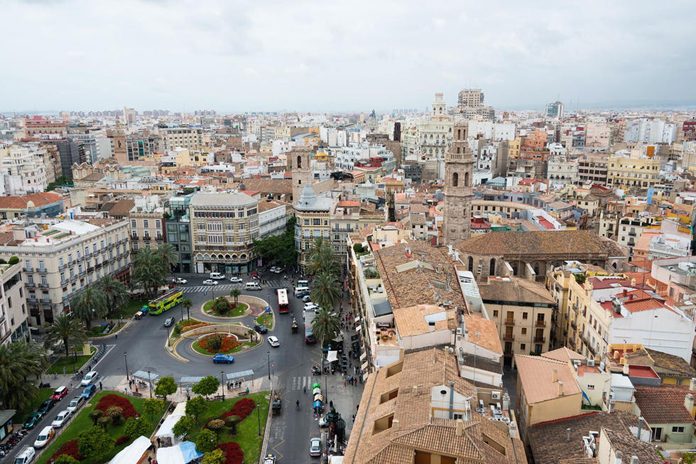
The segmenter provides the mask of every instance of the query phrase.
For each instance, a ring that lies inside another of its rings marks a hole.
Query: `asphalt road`
[[[312,380],[311,365],[319,363],[321,357],[319,345],[305,346],[302,329],[296,334],[291,334],[291,322],[293,314],[302,325],[302,303],[290,293],[291,314],[276,315],[276,327],[270,333],[278,337],[282,346],[272,349],[267,343],[235,356],[235,363],[230,365],[214,365],[208,357],[195,356],[186,364],[169,355],[165,348],[168,332],[163,326],[165,317],[174,316],[179,320],[185,313],[182,307],[176,307],[164,315],[148,317],[135,321],[115,338],[104,341],[106,353],[94,368],[101,374],[105,384],[114,384],[126,374],[126,363],[130,373],[140,370],[152,372],[161,376],[172,375],[177,381],[184,376],[220,375],[221,369],[226,373],[252,369],[256,378],[264,377],[283,396],[283,409],[281,414],[273,418],[269,450],[279,455],[279,463],[294,463],[311,462],[308,452],[310,437],[319,436],[320,432],[316,421],[312,416],[308,394],[303,394],[303,386],[310,390]],[[213,297],[229,293],[229,289],[203,288],[201,283],[207,276],[185,275],[189,282],[181,288],[192,290],[185,295],[193,302],[191,317],[206,318],[200,311],[200,306]],[[242,293],[265,299],[274,310],[277,305],[274,286],[285,286],[292,290],[292,279],[283,280],[281,275],[267,274],[261,280],[263,290],[246,293],[241,284]],[[38,432],[52,421],[57,413],[66,407],[70,400],[82,390],[76,387],[67,397],[57,404],[41,422],[8,456],[12,459],[25,445],[33,443]],[[56,381],[47,376],[43,381],[51,381],[52,386],[57,387]],[[299,412],[295,406],[296,399],[301,401]],[[77,378],[72,384],[80,383]],[[11,462],[6,458],[1,462]],[[269,359],[271,380],[269,378]]]

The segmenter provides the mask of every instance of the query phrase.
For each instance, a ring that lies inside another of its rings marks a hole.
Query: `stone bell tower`
[[[444,245],[451,245],[470,237],[471,217],[471,208],[474,160],[467,140],[468,130],[468,121],[457,121],[453,128],[454,139],[445,156],[445,185],[444,194],[445,198],[444,219]]]

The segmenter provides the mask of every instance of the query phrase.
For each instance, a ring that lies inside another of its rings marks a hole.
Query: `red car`
[[[54,392],[51,397],[52,400],[57,401],[61,400],[63,398],[68,395],[68,388],[65,386],[59,386]]]

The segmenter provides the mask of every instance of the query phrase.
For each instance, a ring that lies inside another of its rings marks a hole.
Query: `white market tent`
[[[194,443],[186,441],[175,446],[169,447],[161,447],[157,449],[156,459],[158,463],[175,464],[186,464],[199,458],[203,455],[197,451]]]
[[[147,450],[152,444],[148,438],[144,436],[140,436],[129,445],[118,453],[108,464],[138,464]]]
[[[179,442],[177,440],[173,432],[173,428],[182,416],[183,418],[186,413],[186,402],[182,402],[177,404],[173,412],[165,418],[162,424],[155,435],[156,437],[164,440],[169,439],[173,445]]]

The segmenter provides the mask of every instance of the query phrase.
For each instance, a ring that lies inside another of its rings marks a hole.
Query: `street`
[[[228,373],[253,370],[253,379],[263,379],[263,388],[278,390],[283,400],[282,414],[272,417],[268,451],[278,455],[278,463],[291,463],[310,462],[309,449],[309,438],[321,436],[321,431],[311,409],[311,383],[321,382],[326,404],[331,400],[344,419],[348,430],[352,425],[351,417],[360,398],[362,386],[344,385],[343,375],[312,376],[311,367],[322,360],[319,344],[306,346],[302,330],[293,334],[290,327],[293,315],[301,322],[303,303],[292,295],[292,280],[270,274],[261,277],[262,291],[246,292],[243,284],[231,285],[227,279],[217,286],[205,286],[201,284],[208,275],[185,275],[188,283],[181,287],[193,304],[190,311],[192,318],[220,322],[220,318],[215,318],[202,313],[201,306],[212,298],[228,294],[232,286],[241,289],[243,294],[264,299],[276,313],[277,306],[275,287],[284,286],[289,289],[290,314],[275,314],[276,326],[265,336],[274,335],[280,340],[280,347],[272,348],[265,342],[245,352],[235,354],[235,363],[228,365],[215,365],[210,359],[191,350],[190,343],[181,342],[176,352],[190,360],[185,363],[171,355],[165,347],[169,331],[163,324],[166,317],[173,316],[179,320],[187,314],[181,305],[162,315],[134,320],[117,335],[94,341],[105,353],[92,368],[98,371],[104,388],[115,388],[124,383],[127,367],[130,374],[139,370],[163,376],[170,375],[178,382],[180,378],[211,375],[219,377],[221,371]],[[43,381],[50,382],[52,388],[67,385],[71,392],[55,406],[9,455],[11,459],[26,445],[32,445],[39,431],[53,420],[56,414],[65,408],[71,399],[80,394],[79,378],[73,379],[69,376],[44,376]],[[235,319],[253,328],[253,316]],[[296,410],[295,402],[300,400],[300,409]]]

